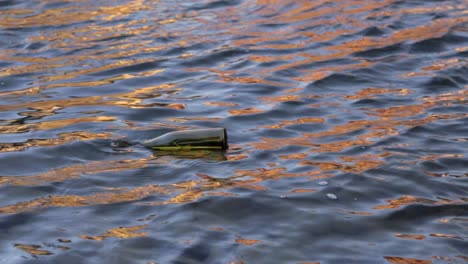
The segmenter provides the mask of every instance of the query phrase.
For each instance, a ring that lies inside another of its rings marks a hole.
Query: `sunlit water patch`
[[[241,1],[43,1],[2,1],[0,5],[0,253],[3,263],[465,263],[468,259],[468,159],[468,139],[467,0],[438,1],[277,1],[273,0]],[[230,148],[226,153],[205,151],[181,152],[152,152],[137,143],[169,131],[221,126],[228,129]]]

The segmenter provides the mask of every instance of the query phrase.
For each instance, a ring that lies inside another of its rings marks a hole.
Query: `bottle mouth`
[[[228,139],[227,130],[224,128],[222,128],[223,132],[222,144],[223,150],[227,150],[229,148],[228,143]]]

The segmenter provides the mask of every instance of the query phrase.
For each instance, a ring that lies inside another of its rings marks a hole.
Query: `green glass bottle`
[[[142,146],[148,147],[154,150],[163,151],[178,151],[201,150],[221,150],[223,151],[228,149],[227,136],[227,132],[225,128],[212,128],[208,129],[201,129],[178,131],[171,132],[152,139],[141,142]]]

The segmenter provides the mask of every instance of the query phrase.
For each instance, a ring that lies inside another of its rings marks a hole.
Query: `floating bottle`
[[[227,136],[227,132],[225,128],[212,128],[208,129],[201,129],[178,131],[171,132],[152,139],[141,142],[142,145],[158,151],[178,151],[201,150],[219,150],[223,151],[228,149]]]

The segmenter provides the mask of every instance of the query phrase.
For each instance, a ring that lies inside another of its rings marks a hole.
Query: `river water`
[[[468,0],[429,1],[409,0],[313,0],[222,0],[170,1],[0,0],[0,256],[3,263],[365,263],[466,263],[468,259]],[[226,153],[200,151],[180,153],[153,152],[135,143],[170,131],[224,126],[228,131],[230,148]]]

